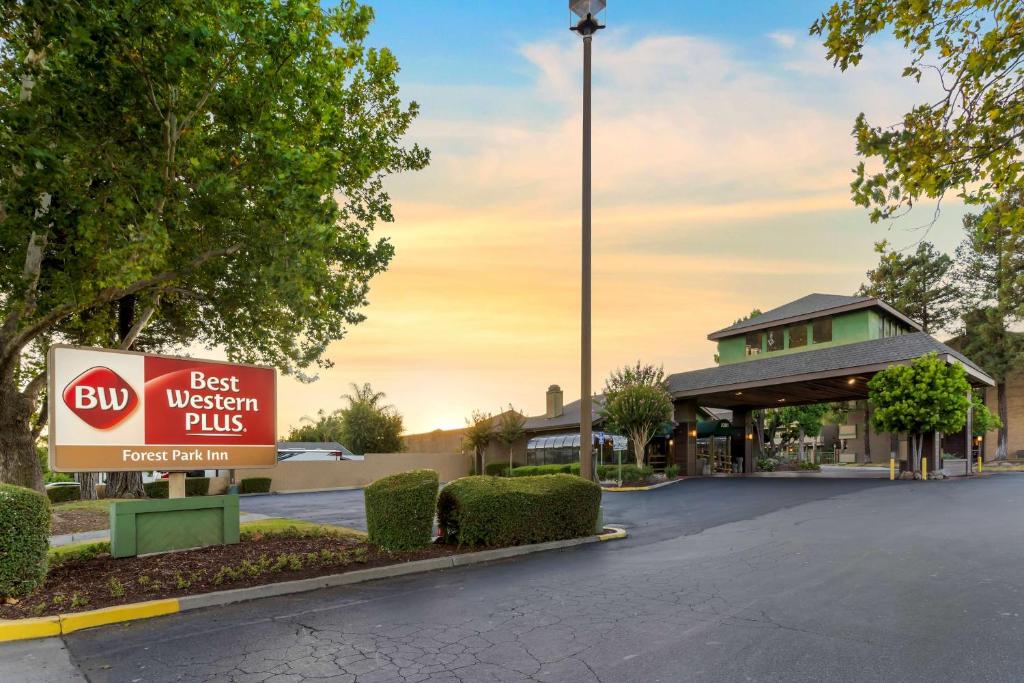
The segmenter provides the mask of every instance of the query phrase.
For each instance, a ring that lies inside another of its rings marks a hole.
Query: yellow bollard
[[[890,481],[895,480],[895,458],[890,458]]]
[[[922,480],[927,480],[927,476],[928,466],[926,458],[922,458]]]
[[[983,470],[983,460],[982,456],[978,456],[977,459],[977,470],[980,474]]]

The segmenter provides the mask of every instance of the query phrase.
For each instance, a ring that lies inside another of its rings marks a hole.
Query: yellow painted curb
[[[625,538],[627,537],[627,533],[624,528],[610,526],[605,528],[608,528],[614,529],[614,532],[597,535],[600,541],[607,541]]]
[[[603,489],[604,491],[615,492],[640,491],[647,491],[652,489],[652,486],[644,486],[642,487],[610,487]]]
[[[171,598],[116,606],[84,612],[60,615],[60,632],[67,634],[79,630],[108,624],[143,619],[180,612],[178,599]]]
[[[56,616],[32,618],[13,620],[0,620],[0,642],[14,641],[55,636],[61,633],[60,617]]]

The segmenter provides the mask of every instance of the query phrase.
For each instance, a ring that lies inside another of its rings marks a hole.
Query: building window
[[[747,356],[752,356],[760,354],[762,349],[762,333],[751,333],[746,335],[745,340],[745,350]]]
[[[767,332],[767,349],[769,352],[782,350],[784,347],[784,328],[779,327],[770,329]]]
[[[789,348],[804,347],[807,343],[807,328],[806,324],[801,324],[788,328],[789,340]]]
[[[832,318],[826,317],[813,320],[813,343],[820,343],[832,341]]]

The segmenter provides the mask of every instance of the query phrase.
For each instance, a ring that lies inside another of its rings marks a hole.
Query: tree
[[[924,435],[931,432],[954,433],[963,428],[966,421],[970,388],[965,371],[959,364],[950,364],[931,353],[916,359],[908,365],[893,365],[875,375],[868,383],[870,398],[873,406],[872,421],[876,430],[907,434],[911,437],[911,470],[919,473]]]
[[[637,465],[642,468],[645,462],[647,445],[656,433],[673,419],[673,403],[665,385],[663,368],[650,365],[643,365],[638,361],[635,366],[627,366],[613,371],[606,381],[604,390],[605,398],[602,408],[602,416],[612,429],[622,431],[632,442]]]
[[[805,438],[819,436],[823,425],[828,415],[835,410],[831,404],[814,404],[802,406],[789,406],[759,410],[754,417],[755,430],[758,435],[760,452],[771,457],[777,457],[786,451],[795,443],[799,451],[799,460],[805,460]]]
[[[470,417],[466,419],[467,427],[463,437],[464,447],[472,450],[474,454],[474,471],[478,474],[484,474],[484,452],[494,435],[491,414],[481,411],[474,410]]]
[[[508,409],[500,414],[497,420],[497,424],[494,430],[494,437],[508,448],[509,454],[509,469],[513,469],[513,444],[525,435],[525,431],[524,427],[526,420],[523,414],[515,410],[510,403]]]
[[[972,437],[985,437],[989,432],[1001,429],[1003,424],[999,416],[991,412],[980,396],[976,392],[973,396],[972,407]]]
[[[1007,375],[1024,362],[1024,336],[1011,328],[1024,317],[1024,204],[1018,191],[991,205],[979,214],[970,214],[964,217],[965,238],[957,250],[959,280],[962,284],[962,351],[985,369],[996,380],[997,406],[1000,422],[996,457],[1006,458],[1008,412],[1006,390]]]
[[[896,126],[874,126],[860,113],[853,129],[858,155],[881,164],[879,172],[868,171],[863,160],[857,166],[852,188],[854,202],[871,209],[871,221],[882,220],[926,197],[941,200],[950,190],[969,203],[987,203],[1024,183],[1024,168],[1019,161],[1024,134],[1024,69],[1020,69],[1024,38],[1024,16],[1018,3],[999,0],[921,0],[913,3],[902,0],[844,0],[834,4],[811,25],[810,33],[823,39],[828,59],[843,71],[860,64],[867,39],[888,31],[910,51],[910,60],[901,73],[906,78],[934,81],[940,93],[936,100],[913,107]]]
[[[858,294],[880,298],[919,323],[925,332],[934,333],[948,328],[955,319],[957,312],[954,305],[959,297],[957,287],[950,276],[953,264],[952,258],[937,250],[930,242],[919,242],[915,252],[906,255],[891,249],[887,241],[875,243],[875,250],[879,255],[879,263],[874,269],[867,271],[868,282],[861,286]]]
[[[34,441],[46,422],[40,399],[45,383],[45,350],[54,341],[155,350],[221,346],[232,360],[271,364],[294,374],[323,360],[324,349],[362,319],[370,279],[388,266],[394,247],[371,234],[377,223],[394,220],[383,182],[386,175],[425,167],[429,152],[400,144],[417,112],[416,104],[402,105],[395,80],[399,65],[390,51],[363,46],[373,11],[351,0],[323,10],[317,0],[274,2],[267,0],[158,0],[141,10],[136,2],[117,0],[110,3],[14,3],[0,14],[0,306],[0,480],[40,488]]]
[[[401,438],[403,428],[403,419],[393,406],[381,404],[386,397],[383,392],[376,392],[368,382],[361,386],[352,383],[353,393],[342,396],[349,404],[335,413],[339,426],[337,434],[341,443],[355,454],[400,452],[405,448]]]
[[[285,440],[300,442],[341,442],[341,433],[342,429],[341,422],[337,411],[328,414],[324,409],[318,411],[316,420],[306,416],[299,421],[305,423],[290,430]]]

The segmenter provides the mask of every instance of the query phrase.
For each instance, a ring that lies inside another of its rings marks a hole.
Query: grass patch
[[[338,535],[343,535],[361,539],[366,538],[366,533],[358,530],[340,526],[322,524],[303,520],[284,518],[273,518],[275,519],[258,520],[242,522],[240,526],[240,533],[259,533],[266,534],[285,533],[293,531],[302,532],[307,534],[320,532]]]

